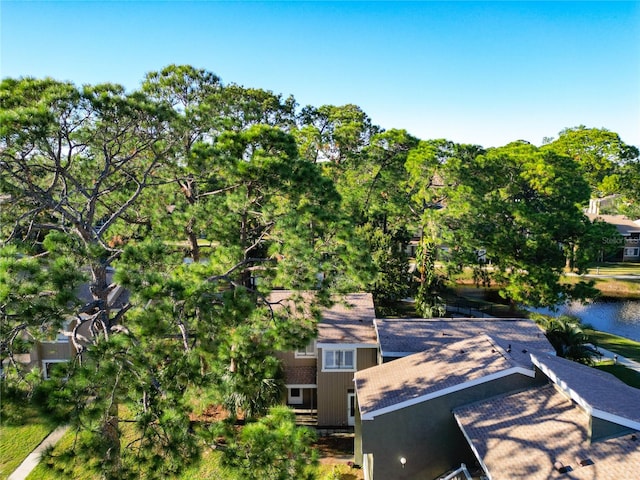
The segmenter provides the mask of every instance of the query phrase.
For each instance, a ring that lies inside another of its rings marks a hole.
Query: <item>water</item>
[[[574,302],[560,307],[558,311],[554,312],[548,309],[532,309],[537,312],[556,316],[564,314],[574,316],[580,319],[582,323],[592,326],[595,329],[631,339],[640,342],[640,300],[628,300],[608,299],[606,300],[600,300],[587,304],[582,304],[579,302]]]

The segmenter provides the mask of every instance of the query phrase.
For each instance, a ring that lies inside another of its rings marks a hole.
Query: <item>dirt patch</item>
[[[335,435],[319,436],[316,445],[321,457],[338,457],[340,458],[349,456],[352,457],[354,453],[354,439],[353,435],[345,435],[333,434]]]

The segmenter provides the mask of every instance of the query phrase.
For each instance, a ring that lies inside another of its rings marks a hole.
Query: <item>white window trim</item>
[[[47,360],[42,360],[42,373],[43,377],[45,380],[49,380],[50,378],[47,372],[47,368],[46,366],[47,364],[60,363],[66,363],[69,361],[66,359],[45,359]]]
[[[325,348],[322,352],[322,372],[355,372],[357,365],[357,349],[353,348]],[[326,366],[327,362],[327,352],[352,352],[353,364],[351,367],[342,367],[334,368]]]
[[[317,350],[316,341],[312,340],[305,348],[303,352],[302,349],[296,349],[294,357],[297,358],[317,358]],[[312,351],[309,351],[309,347],[311,347]]]
[[[638,247],[626,247],[625,250],[625,256],[630,257],[634,257],[639,256],[640,252],[640,248]]]

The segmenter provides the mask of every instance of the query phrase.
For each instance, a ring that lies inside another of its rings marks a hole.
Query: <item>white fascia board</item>
[[[378,345],[375,343],[321,343],[317,343],[317,348],[320,348],[330,350],[341,350],[350,349],[369,348],[373,348],[377,349]]]
[[[640,422],[636,421],[607,412],[596,409],[592,409],[591,413],[593,417],[594,417],[619,425],[632,429],[636,431],[640,431]]]
[[[304,389],[313,388],[317,388],[317,384],[285,384],[285,387],[288,388],[299,388]]]
[[[408,352],[390,352],[382,350],[381,349],[381,354],[383,358],[387,357],[394,358],[403,358],[407,356],[412,355],[415,353],[421,353],[419,352],[412,352],[414,353]]]
[[[463,426],[460,422],[458,418],[454,414],[454,417],[458,425],[474,454],[479,463],[488,479],[492,480],[491,474],[488,468],[481,457],[476,447],[473,442],[468,435]]]
[[[570,387],[566,382],[559,379],[552,370],[541,363],[539,359],[532,354],[531,357],[534,364],[562,391],[585,410],[586,413],[593,417],[607,421],[636,430],[640,430],[640,422],[639,422],[598,409],[594,409],[592,405],[578,393]]]
[[[516,374],[520,374],[535,378],[535,371],[520,367],[514,367],[504,370],[472,380],[449,387],[424,395],[417,397],[361,415],[362,420],[373,420],[377,416],[383,415],[389,413],[421,403],[475,386],[479,385],[501,378]]]

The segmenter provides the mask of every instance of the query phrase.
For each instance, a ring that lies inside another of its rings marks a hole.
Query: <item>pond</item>
[[[574,316],[580,319],[582,323],[592,326],[594,329],[625,337],[640,342],[640,300],[610,299],[602,299],[588,304],[583,304],[579,302],[573,302],[560,307],[558,311],[554,312],[549,309],[531,309],[537,312],[556,316],[564,314]]]

